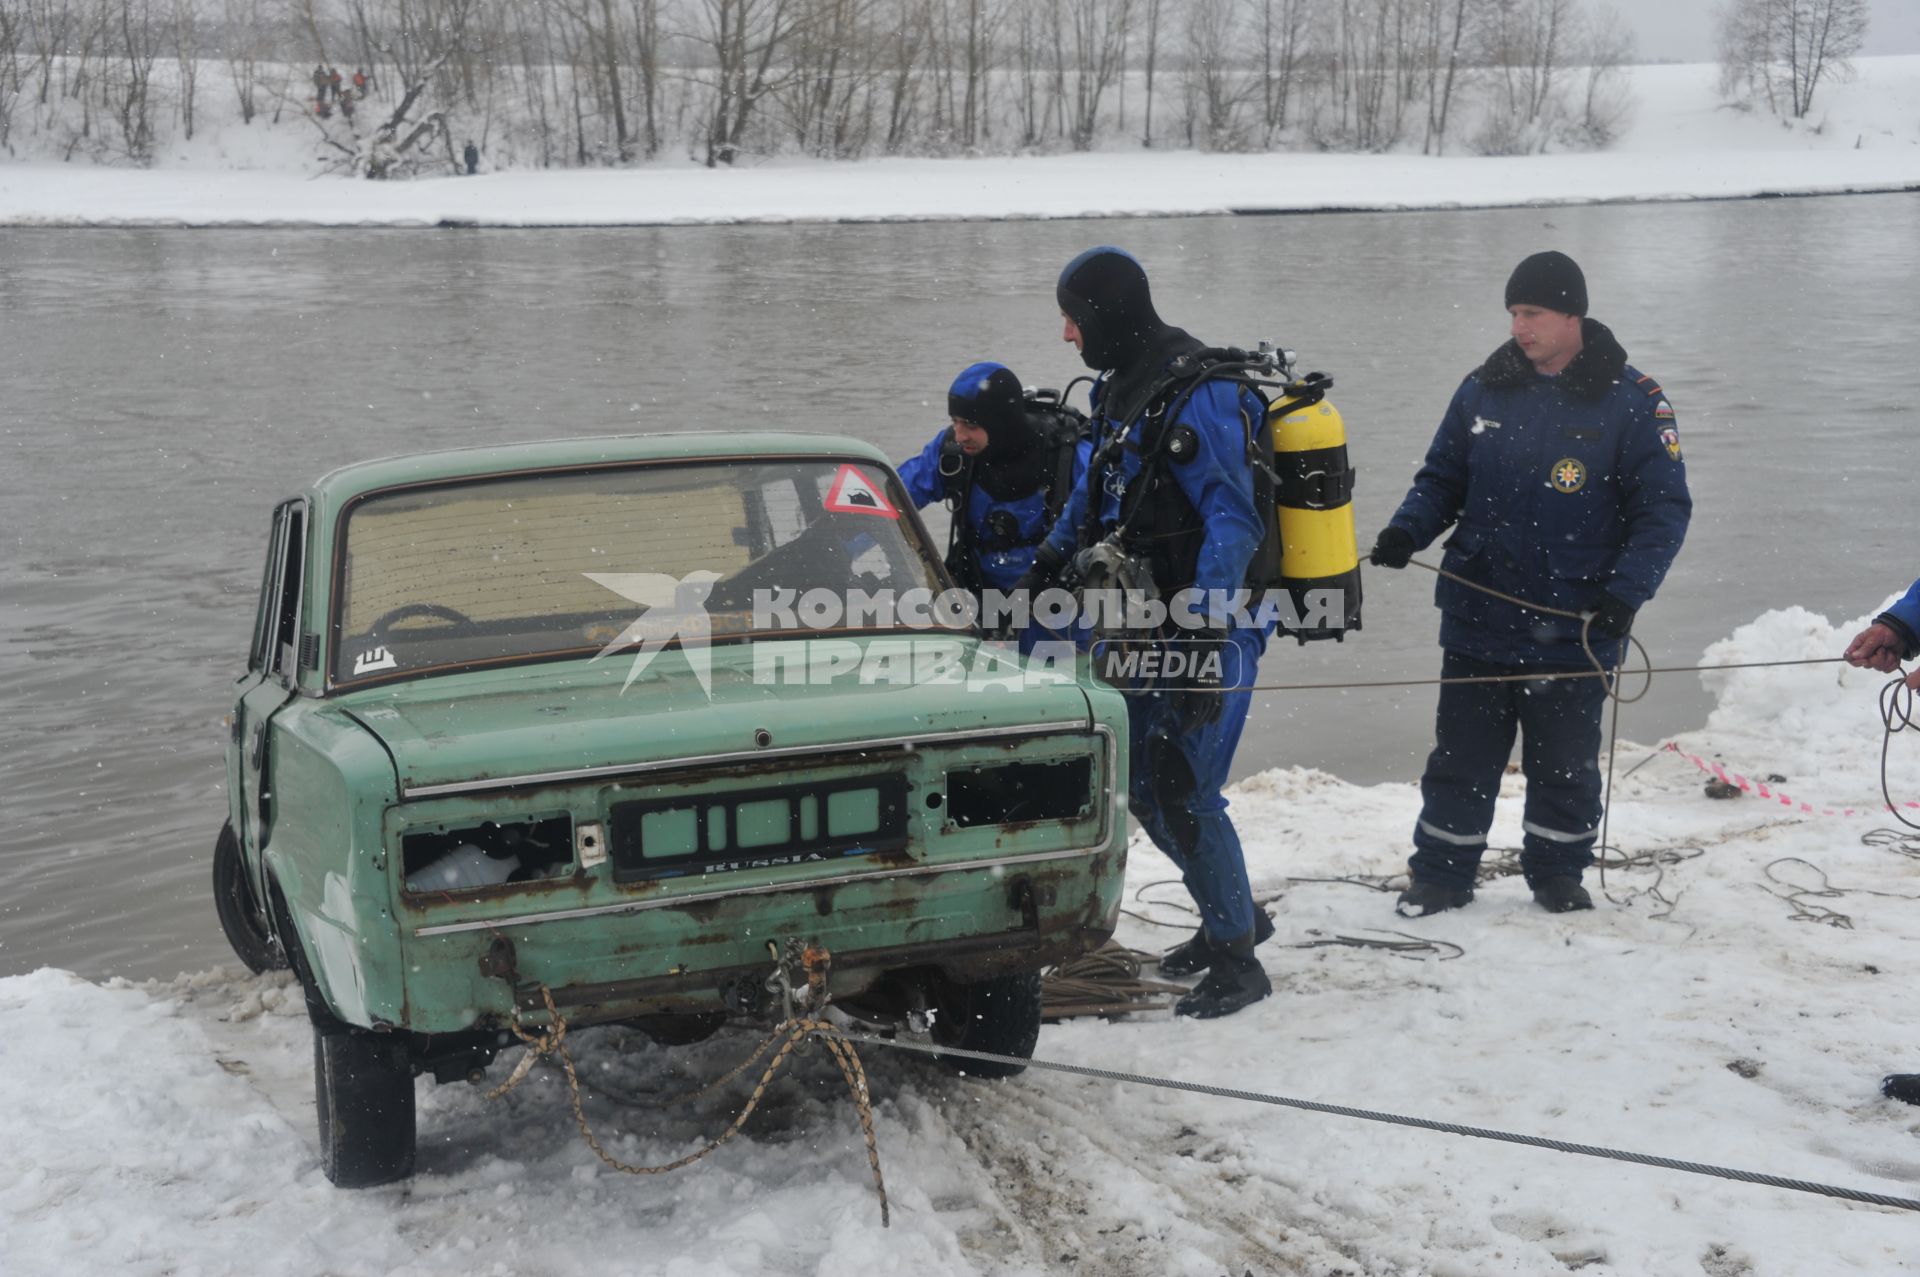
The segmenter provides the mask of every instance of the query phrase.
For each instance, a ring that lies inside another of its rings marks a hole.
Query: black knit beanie
[[[1504,306],[1531,305],[1569,315],[1586,316],[1588,308],[1588,297],[1584,276],[1580,268],[1569,256],[1557,251],[1545,251],[1528,256],[1515,268],[1506,285]]]

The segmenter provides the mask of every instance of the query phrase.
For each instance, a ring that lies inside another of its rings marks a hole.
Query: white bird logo
[[[662,573],[583,573],[594,582],[644,607],[641,615],[595,655],[594,661],[636,643],[641,645],[622,688],[623,692],[648,668],[654,655],[678,638],[694,675],[710,699],[711,623],[705,604],[720,573],[699,569],[680,580]]]

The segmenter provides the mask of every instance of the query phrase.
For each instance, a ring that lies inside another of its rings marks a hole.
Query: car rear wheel
[[[1035,970],[965,983],[937,976],[930,1000],[935,1013],[930,1036],[937,1045],[1030,1059],[1041,1028],[1042,999],[1040,973]],[[942,1056],[940,1062],[953,1071],[984,1078],[1005,1078],[1024,1071],[1024,1064]]]
[[[316,1102],[323,1169],[329,1180],[341,1188],[371,1187],[406,1178],[413,1172],[416,1143],[414,1082],[404,1043],[389,1035],[377,1035],[336,1022],[315,1022],[313,1026]]]
[[[237,838],[230,822],[221,829],[214,850],[212,872],[214,901],[218,918],[224,934],[235,954],[251,973],[259,974],[285,965],[267,930],[264,918],[255,906]]]

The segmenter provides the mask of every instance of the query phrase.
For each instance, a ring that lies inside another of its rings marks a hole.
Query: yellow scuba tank
[[[1289,594],[1292,608],[1282,612],[1280,628],[1300,640],[1337,639],[1361,627],[1361,579],[1351,498],[1354,473],[1349,463],[1342,415],[1324,398],[1333,381],[1321,373],[1310,373],[1280,390],[1268,410],[1263,431],[1275,478],[1274,500],[1281,551],[1278,586]]]

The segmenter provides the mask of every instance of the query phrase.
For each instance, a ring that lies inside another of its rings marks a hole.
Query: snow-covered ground
[[[409,1184],[358,1193],[333,1190],[318,1170],[305,1017],[288,979],[211,971],[138,986],[44,970],[0,984],[0,1272],[733,1275],[738,1274],[1456,1274],[1887,1274],[1920,1271],[1920,1221],[1907,1212],[1499,1144],[1037,1071],[1001,1084],[954,1078],[911,1056],[867,1050],[894,1224],[883,1231],[854,1114],[830,1062],[817,1050],[775,1086],[741,1138],[692,1168],[660,1179],[609,1173],[576,1136],[556,1070],[489,1104],[478,1087],[420,1085],[420,1171]],[[1337,878],[1399,871],[1419,798],[1411,782],[1359,788],[1308,770],[1264,772],[1232,795],[1257,888],[1271,898],[1279,935],[1262,952],[1277,995],[1233,1018],[1202,1024],[1155,1016],[1049,1027],[1040,1056],[1620,1148],[1910,1197],[1920,1196],[1920,1111],[1877,1096],[1883,1070],[1920,1070],[1920,858],[1861,840],[1888,816],[1826,817],[1757,798],[1707,800],[1696,767],[1676,753],[1629,745],[1612,813],[1612,841],[1630,853],[1672,852],[1671,864],[1607,875],[1600,910],[1556,918],[1533,907],[1517,877],[1494,880],[1467,910],[1412,922],[1393,917],[1388,895]],[[1823,665],[1706,675],[1719,703],[1707,725],[1677,743],[1821,809],[1878,805],[1878,675]],[[591,1088],[587,1110],[619,1158],[656,1164],[689,1152],[727,1123],[743,1085],[690,1105],[649,1106],[724,1072],[755,1040],[738,1032],[672,1052],[621,1029],[570,1038]],[[1832,657],[1857,628],[1792,609],[1768,613],[1704,653],[1706,663]],[[1159,949],[1191,926],[1167,862],[1142,841],[1134,849],[1123,941]],[[1459,945],[1447,961],[1316,942],[1390,932]],[[1920,799],[1920,744],[1894,739],[1894,796]],[[1497,846],[1518,843],[1517,777],[1494,828]],[[519,1052],[495,1062],[488,1081],[504,1079]]]
[[[1920,56],[1860,59],[1854,80],[1822,86],[1812,117],[1790,126],[1767,115],[1727,109],[1715,96],[1715,65],[1631,67],[1634,121],[1618,145],[1603,153],[1505,158],[1283,153],[1234,155],[1132,150],[1046,157],[876,160],[846,163],[778,160],[716,171],[678,160],[613,171],[519,171],[391,183],[317,179],[311,130],[291,118],[273,135],[265,124],[208,126],[189,148],[169,150],[147,171],[37,161],[0,164],[0,225],[468,225],[535,226],[1198,214],[1235,210],[1392,209],[1735,197],[1767,193],[1820,193],[1920,189]]]

